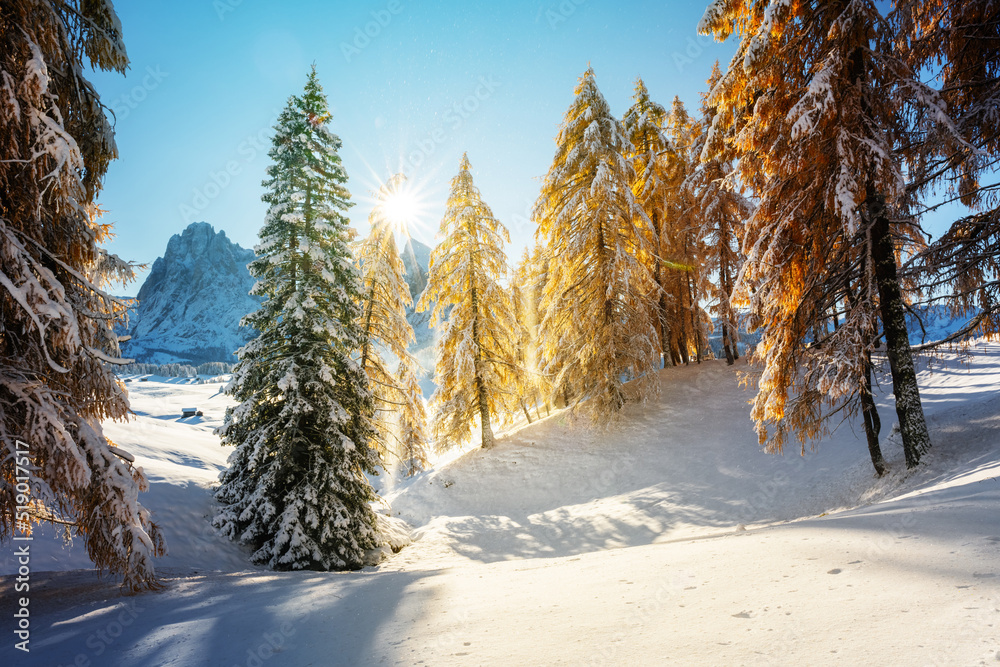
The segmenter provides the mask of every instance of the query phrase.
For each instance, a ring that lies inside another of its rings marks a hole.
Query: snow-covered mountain
[[[149,275],[138,293],[138,305],[131,318],[129,333],[133,339],[124,344],[124,355],[145,363],[187,363],[196,364],[212,361],[235,362],[234,352],[253,336],[253,331],[239,326],[241,318],[258,307],[259,299],[248,294],[254,282],[247,268],[255,253],[229,240],[224,232],[205,222],[196,222],[170,240],[163,256],[156,260]],[[411,295],[416,303],[426,286],[429,272],[430,247],[410,238],[401,251]],[[428,370],[433,370],[433,331],[429,328],[430,312],[417,313],[411,307],[406,314],[417,336],[412,349]]]
[[[163,256],[157,259],[138,294],[138,306],[132,317],[129,333],[133,338],[124,345],[124,354],[141,362],[162,363],[184,362],[197,364],[212,361],[235,362],[234,352],[252,338],[254,331],[240,326],[240,318],[258,308],[259,300],[248,293],[255,282],[247,268],[255,253],[229,240],[224,232],[205,222],[191,223],[181,234],[171,237]]]
[[[407,273],[407,280],[411,294],[416,303],[428,282],[431,248],[422,243],[409,237],[401,252],[403,263]]]
[[[946,306],[939,304],[928,306],[917,306],[907,313],[906,321],[909,338],[911,345],[921,345],[945,339],[966,327],[966,326],[979,311],[963,316],[957,316]]]
[[[409,237],[401,252],[402,258],[406,272],[406,279],[415,305],[419,300],[427,284],[429,273],[429,264],[431,248]],[[410,350],[427,370],[433,370],[433,352],[434,332],[429,326],[431,315],[431,308],[423,312],[418,312],[412,307],[407,310],[407,318],[413,328],[416,340]]]

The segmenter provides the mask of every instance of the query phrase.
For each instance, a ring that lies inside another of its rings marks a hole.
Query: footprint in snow
[[[840,573],[843,571],[839,568],[835,568],[827,572],[827,574],[835,575]]]
[[[742,611],[742,612],[735,614],[732,615],[732,617],[737,618],[743,618],[748,619],[752,617],[750,612],[746,611]]]

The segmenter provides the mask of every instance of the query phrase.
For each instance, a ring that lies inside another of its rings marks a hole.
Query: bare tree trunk
[[[688,292],[689,304],[689,312],[693,338],[695,343],[696,363],[700,364],[702,360],[702,347],[701,342],[700,329],[696,320],[696,308],[694,290],[690,276],[690,272],[685,273]]]
[[[918,465],[921,457],[932,445],[922,408],[913,360],[906,328],[904,303],[899,283],[896,261],[888,216],[885,209],[884,198],[877,194],[868,192],[868,211],[871,216],[870,228],[875,275],[878,286],[882,320],[890,369],[896,401],[896,412],[898,417],[907,467],[912,468]]]
[[[733,352],[730,346],[729,327],[724,321],[721,325],[722,329],[722,337],[723,345],[726,356],[727,365],[733,365],[735,361]]]
[[[475,368],[475,379],[477,398],[481,421],[482,447],[487,450],[494,445],[495,441],[490,422],[488,396],[485,383],[482,376],[482,360],[479,346],[481,341],[479,329],[478,306],[479,306],[476,288],[473,284],[470,295],[473,314],[472,332],[473,342],[476,347]]]
[[[872,367],[870,354],[866,354],[865,365],[865,387],[861,394],[861,399],[864,423],[870,456],[877,475],[881,477],[885,474],[887,467],[880,448],[879,438],[881,424],[877,409],[872,393]]]
[[[729,266],[726,260],[725,248],[728,243],[728,239],[722,239],[720,243],[719,258],[720,290],[725,300],[725,307],[721,309],[723,346],[726,354],[727,365],[732,365],[739,357],[734,338],[738,337],[738,333],[732,330],[729,325],[731,316],[731,304],[730,299],[732,290],[729,270]]]
[[[679,278],[676,280],[677,292],[680,298],[677,310],[678,314],[677,320],[680,325],[677,337],[677,344],[681,359],[684,365],[690,364],[689,345],[689,319],[685,314],[687,306],[687,301],[686,290],[683,289],[683,284]]]
[[[523,399],[519,399],[519,402],[526,419],[529,424],[533,423],[533,421],[525,403]]]
[[[660,343],[664,367],[675,365],[671,348],[671,334],[669,325],[667,300],[665,291],[661,291],[659,302],[660,332]],[[661,282],[661,290],[663,286]]]
[[[659,296],[657,304],[657,316],[659,324],[659,340],[664,367],[673,365],[670,343],[669,313],[666,292],[665,277],[660,256],[656,257],[654,277],[656,285],[659,289]],[[653,221],[657,236],[658,251],[662,250],[658,213],[654,210]]]

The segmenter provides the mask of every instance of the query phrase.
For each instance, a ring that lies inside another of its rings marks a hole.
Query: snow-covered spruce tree
[[[919,229],[907,220],[902,158],[897,151],[906,128],[900,126],[914,113],[940,117],[941,101],[894,52],[894,33],[873,2],[862,0],[794,4],[753,0],[732,2],[719,0],[709,5],[699,29],[723,39],[737,31],[742,39],[736,55],[711,96],[722,119],[734,119],[739,178],[759,197],[759,205],[748,223],[744,242],[747,260],[737,288],[764,332],[758,355],[765,366],[753,411],[762,443],[768,440],[767,423],[779,424],[770,446],[781,449],[787,424],[804,440],[822,433],[820,401],[834,404],[865,393],[866,359],[874,348],[879,315],[884,335],[907,465],[913,468],[930,445],[908,340],[896,254],[901,245],[919,242]],[[812,290],[854,282],[848,320],[812,356],[812,381],[799,396],[800,416],[786,421],[787,394],[796,391],[806,332],[826,319],[833,301],[822,305]]]
[[[739,242],[743,224],[753,209],[753,205],[738,190],[732,178],[734,166],[730,151],[723,145],[716,157],[709,157],[694,169],[684,182],[684,188],[688,190],[694,207],[693,217],[700,222],[699,236],[705,249],[703,273],[715,275],[716,281],[711,290],[714,303],[712,310],[719,324],[727,364],[732,365],[738,357],[738,318],[731,302],[733,285],[742,265]],[[694,153],[700,156],[705,150],[705,144],[717,112],[706,93],[703,97],[701,125],[704,130],[694,145]],[[710,91],[722,76],[716,61],[708,83]]]
[[[399,408],[399,447],[401,458],[408,477],[429,468],[429,447],[430,439],[427,432],[427,416],[421,390],[416,373],[418,367],[412,359],[408,357],[400,360],[396,376],[396,380],[405,399]]]
[[[413,383],[408,386],[410,391],[416,389],[417,394],[407,393],[397,377],[389,371],[379,349],[385,349],[401,361],[400,370],[406,368],[407,347],[414,339],[414,332],[406,317],[406,308],[412,304],[412,298],[405,277],[405,268],[395,240],[395,221],[391,220],[386,210],[386,203],[392,199],[405,182],[405,176],[397,174],[381,187],[376,197],[376,202],[369,216],[370,233],[357,245],[357,256],[361,272],[361,323],[363,338],[359,364],[369,379],[376,404],[374,445],[385,463],[404,455],[393,431],[392,417],[396,408],[405,405],[411,416],[416,417],[423,409],[419,384]]]
[[[661,250],[664,265],[669,269],[667,285],[672,295],[672,318],[675,322],[676,344],[680,350],[680,358],[688,364],[692,353],[699,364],[707,347],[707,335],[711,326],[711,318],[700,304],[709,293],[708,274],[704,269],[708,252],[701,234],[701,221],[697,216],[697,207],[691,192],[684,187],[684,182],[694,171],[698,163],[697,145],[703,129],[700,124],[691,118],[679,97],[675,96],[666,122],[668,135],[674,148],[671,184],[667,201],[667,225],[662,236]]]
[[[529,404],[536,407],[539,395],[539,374],[537,370],[537,356],[535,348],[537,336],[537,312],[531,276],[530,253],[525,247],[520,263],[513,272],[510,286],[511,302],[517,325],[517,340],[515,347],[517,354],[513,377],[515,390],[521,410],[529,424],[533,421],[529,409]]]
[[[933,72],[941,87],[941,96],[960,136],[959,141],[948,132],[930,130],[916,136],[910,147],[916,164],[910,188],[919,192],[943,188],[951,197],[957,196],[972,212],[955,221],[946,233],[915,259],[916,277],[927,289],[927,302],[943,301],[958,315],[973,316],[959,336],[974,332],[983,335],[1000,335],[1000,186],[992,177],[982,182],[987,175],[996,173],[1000,156],[1000,12],[991,0],[948,2],[937,0],[915,0],[897,3],[892,16],[904,57],[914,70]]]
[[[553,386],[560,390],[570,387],[578,401],[589,397],[588,410],[595,419],[617,414],[629,398],[624,383],[633,379],[632,396],[641,402],[658,390],[655,373],[659,364],[658,336],[653,315],[656,308],[654,276],[641,258],[655,255],[649,220],[631,188],[636,176],[626,155],[632,147],[620,122],[613,116],[595,81],[593,70],[588,68],[575,87],[576,97],[565,116],[556,140],[557,150],[534,211],[540,241],[546,244],[549,261],[540,332],[542,355],[554,372]]]
[[[544,246],[535,242],[530,249],[525,249],[521,261],[515,269],[513,285],[516,287],[515,314],[521,328],[520,333],[519,354],[524,372],[519,376],[522,382],[519,392],[521,398],[535,405],[537,416],[541,416],[539,403],[543,404],[548,415],[552,412],[547,398],[553,394],[549,376],[541,370],[550,366],[540,350],[539,331],[544,287],[547,281],[549,261]]]
[[[451,305],[437,348],[436,381],[438,388],[431,400],[434,408],[434,432],[440,447],[468,441],[475,417],[480,419],[483,448],[494,445],[491,416],[507,417],[516,405],[512,375],[516,365],[517,324],[508,291],[501,283],[508,271],[502,244],[510,240],[506,228],[496,219],[474,184],[467,155],[463,155],[458,173],[452,180],[446,211],[440,226],[441,243],[431,252],[429,280],[417,309],[423,311],[433,304],[432,326],[440,325]]]
[[[671,269],[661,260],[667,245],[668,229],[673,221],[668,211],[668,202],[677,187],[678,157],[664,130],[668,114],[662,105],[652,101],[642,80],[637,78],[632,106],[625,113],[622,123],[631,145],[628,155],[635,177],[632,188],[635,199],[641,206],[650,222],[648,226],[653,253],[643,259],[651,268],[656,291],[654,295],[655,309],[655,321],[659,335],[660,350],[664,365],[670,365],[673,357],[671,350],[672,329],[676,328],[677,322],[673,321],[669,304],[675,297],[668,292],[667,275]],[[647,229],[646,225],[640,224],[640,229]]]
[[[337,152],[342,142],[329,130],[329,108],[313,68],[302,94],[291,98],[277,121],[263,200],[270,205],[249,270],[258,279],[253,292],[266,298],[260,308],[243,320],[261,334],[238,352],[239,360],[227,392],[240,402],[228,411],[220,432],[224,444],[236,446],[215,496],[222,506],[213,523],[227,536],[254,548],[253,561],[277,569],[347,569],[361,567],[365,551],[376,547],[375,516],[369,504],[376,498],[366,474],[377,474],[378,456],[372,446],[373,399],[364,373],[351,356],[362,348],[359,281],[348,248],[346,175]]]
[[[0,4],[0,340],[0,440],[4,455],[0,467],[0,538],[6,540],[43,520],[66,522],[83,541],[95,566],[123,577],[123,586],[128,592],[157,587],[152,558],[165,552],[160,532],[138,500],[138,492],[146,489],[146,480],[129,455],[103,436],[101,420],[126,418],[129,406],[124,386],[116,379],[112,367],[122,361],[114,326],[125,321],[125,304],[107,294],[105,281],[132,279],[131,267],[99,247],[110,236],[110,225],[99,223],[96,202],[109,162],[118,155],[112,132],[96,92],[84,76],[84,66],[123,73],[128,65],[119,22],[111,2],[6,0]],[[30,511],[17,512],[18,498],[16,464],[31,469]]]

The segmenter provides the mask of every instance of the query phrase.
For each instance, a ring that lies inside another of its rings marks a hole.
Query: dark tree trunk
[[[659,300],[660,334],[660,342],[663,359],[664,367],[675,365],[674,355],[671,346],[671,333],[669,325],[667,297],[665,291],[661,291]],[[661,283],[661,290],[663,287]]]
[[[471,307],[473,314],[472,330],[473,342],[476,347],[475,366],[475,380],[477,399],[481,422],[482,448],[487,449],[492,447],[495,443],[494,435],[491,427],[487,388],[483,379],[482,362],[480,349],[481,339],[479,328],[479,304],[477,291],[474,284],[470,292]],[[475,263],[475,256],[472,261]]]
[[[730,337],[728,331],[729,327],[724,321],[721,325],[722,329],[722,336],[723,346],[726,356],[727,365],[733,365],[735,361],[733,352],[730,346]]]
[[[681,360],[685,366],[690,363],[689,344],[690,335],[688,330],[689,326],[689,319],[685,314],[687,307],[687,300],[686,289],[678,277],[677,284],[677,292],[680,297],[679,302],[677,319],[680,324],[680,328],[677,338],[677,344]]]
[[[727,365],[733,365],[735,360],[739,358],[735,340],[738,334],[729,327],[729,319],[731,315],[731,304],[730,300],[732,291],[729,268],[726,256],[726,248],[728,244],[728,236],[720,241],[719,261],[720,289],[725,300],[725,307],[722,311],[722,330],[723,344],[726,355]]]
[[[868,192],[868,212],[871,217],[872,252],[876,279],[878,286],[882,321],[900,428],[907,468],[918,466],[921,456],[932,446],[922,408],[913,360],[906,328],[904,303],[900,288],[890,225],[883,199],[880,195]]]
[[[881,477],[885,474],[887,467],[880,448],[879,439],[881,424],[872,392],[872,367],[870,354],[866,354],[865,363],[865,387],[861,394],[861,399],[864,423],[870,456],[877,475]]]
[[[685,272],[688,293],[689,305],[690,308],[689,313],[693,338],[695,345],[696,363],[700,364],[702,360],[702,351],[700,331],[696,318],[696,305],[694,291],[690,276],[690,272]]]
[[[523,399],[520,399],[519,402],[526,419],[529,424],[533,423],[533,421],[525,403]]]
[[[657,304],[657,315],[660,347],[664,367],[672,364],[670,345],[670,333],[665,278],[661,259],[656,257],[655,264],[654,280],[659,290],[659,296]],[[660,239],[659,218],[658,214],[654,209],[652,221],[658,239]]]

